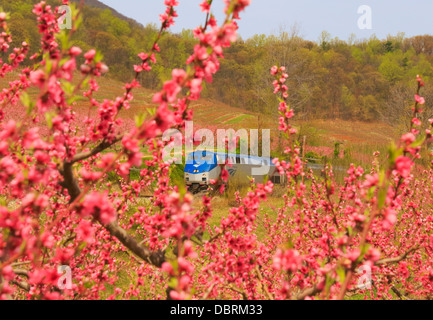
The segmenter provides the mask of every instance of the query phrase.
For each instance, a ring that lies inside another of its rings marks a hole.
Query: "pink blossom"
[[[87,52],[84,56],[84,57],[87,61],[87,63],[91,63],[93,60],[96,54],[96,50],[92,49],[91,50]]]
[[[417,103],[422,105],[425,104],[425,98],[418,96],[420,95],[415,95],[415,99]]]
[[[92,192],[84,198],[82,206],[81,214],[85,217],[89,216],[93,216],[104,224],[109,224],[116,219],[116,212],[108,198],[106,194],[104,194],[97,192]]]
[[[209,13],[210,11],[210,3],[209,5],[208,0],[204,0],[200,5],[202,13],[203,12]]]
[[[40,88],[42,88],[45,84],[46,80],[46,76],[44,72],[42,70],[38,70],[33,72],[30,74],[30,80],[32,83]]]
[[[401,141],[407,145],[408,145],[412,144],[415,140],[415,138],[414,134],[410,133],[409,133],[402,135]]]
[[[72,47],[69,51],[69,54],[73,57],[80,55],[82,52],[82,50],[78,47],[74,47],[76,46]]]
[[[275,255],[274,254],[273,263],[273,267],[278,270],[282,270],[294,272],[298,270],[301,266],[302,260],[302,258],[296,250],[289,250],[283,251],[279,249]]]
[[[91,222],[86,220],[82,220],[79,224],[76,230],[77,234],[79,240],[84,242],[93,243],[94,239],[94,235],[95,233],[93,228]]]
[[[396,168],[400,175],[404,178],[406,178],[410,175],[413,164],[413,163],[408,157],[404,156],[399,156],[396,160]]]

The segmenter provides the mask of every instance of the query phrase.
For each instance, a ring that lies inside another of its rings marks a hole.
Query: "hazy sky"
[[[262,33],[268,34],[277,33],[282,25],[288,29],[295,23],[299,25],[301,35],[310,40],[317,40],[323,30],[330,32],[333,37],[338,37],[345,40],[353,33],[359,38],[365,38],[375,34],[380,38],[385,38],[389,33],[394,35],[400,32],[405,32],[407,36],[422,34],[433,34],[433,0],[419,0],[415,1],[403,0],[252,0],[251,6],[242,15],[239,32],[243,38]],[[151,22],[158,23],[159,14],[164,10],[163,0],[102,0],[102,2],[114,8],[121,13],[138,21],[143,24]],[[175,32],[196,27],[203,22],[205,18],[198,5],[203,0],[179,0],[179,17],[176,24],[171,30]],[[358,12],[358,8],[363,5],[369,5],[372,10],[372,30],[359,30],[358,25],[358,20],[361,16]],[[221,17],[223,6],[223,0],[214,0],[213,12],[217,17]]]

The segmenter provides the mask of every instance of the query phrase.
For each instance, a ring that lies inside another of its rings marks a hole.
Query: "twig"
[[[13,271],[16,275],[23,276],[29,278],[28,271],[24,269],[13,269]]]
[[[392,258],[388,258],[380,260],[379,260],[374,264],[376,265],[380,265],[397,263],[401,261],[406,259],[409,254],[416,251],[420,248],[420,245],[416,245],[418,246],[413,247],[406,252],[404,254],[397,257]]]
[[[207,300],[212,291],[216,285],[217,284],[213,283],[210,288],[206,291],[205,295],[203,296],[201,300]]]
[[[25,261],[23,262],[19,262],[11,264],[11,267],[18,267],[24,265],[30,264],[33,262],[29,261]]]
[[[305,300],[305,298],[309,296],[313,296],[321,291],[320,288],[319,290],[315,284],[313,287],[305,290],[299,294],[296,298],[296,300]]]
[[[19,282],[19,281],[12,280],[11,283],[28,292],[31,288],[29,284],[23,281]]]
[[[263,278],[259,269],[257,265],[256,267],[256,272],[261,284],[261,285],[269,300],[275,300],[275,298],[271,295],[263,282]]]

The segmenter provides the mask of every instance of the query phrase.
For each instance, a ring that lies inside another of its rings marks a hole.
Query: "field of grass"
[[[392,139],[396,137],[396,133],[394,129],[388,125],[383,123],[375,122],[343,121],[345,120],[312,120],[307,122],[295,122],[296,125],[300,127],[301,133],[305,130],[308,135],[309,130],[313,129],[321,139],[326,139],[332,141],[337,141],[352,144],[373,144],[371,145],[386,144]]]

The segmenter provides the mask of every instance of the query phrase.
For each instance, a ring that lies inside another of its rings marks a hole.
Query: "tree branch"
[[[394,286],[392,286],[391,289],[400,299],[401,300],[405,299],[407,300],[411,300],[411,299],[407,297],[403,294]]]
[[[256,266],[256,272],[259,279],[261,285],[269,300],[275,300],[273,296],[271,295],[266,287],[266,283],[265,285],[262,275],[258,266]]]
[[[28,271],[24,269],[13,269],[13,271],[16,275],[23,276],[29,278]]]
[[[115,222],[105,226],[106,230],[109,231],[112,236],[116,238],[127,248],[143,260],[159,268],[160,268],[165,261],[165,251],[161,251],[153,252],[146,247],[140,244]],[[78,182],[73,173],[73,163],[64,163],[63,169],[59,170],[65,180],[60,185],[67,190],[71,198],[69,203],[72,203],[80,196],[81,192]],[[100,148],[106,147],[108,146],[101,143]],[[83,160],[83,155],[79,157]]]
[[[58,171],[60,172],[60,173],[63,177],[63,182],[60,183],[61,187],[65,188],[68,192],[70,197],[70,203],[74,202],[77,197],[81,194],[81,191],[78,182],[75,177],[73,171],[73,163],[69,163],[65,162],[62,169]]]
[[[160,251],[153,252],[146,247],[140,244],[122,228],[115,222],[103,227],[109,231],[111,235],[118,239],[122,244],[143,260],[159,268],[160,268],[165,261],[165,251],[158,250]]]
[[[28,292],[28,290],[29,292],[31,288],[30,286],[27,282],[21,281],[23,282],[12,280],[11,283],[14,284],[20,288]]]
[[[26,282],[24,281],[12,280],[11,283],[28,292],[29,291],[30,291],[31,286]],[[13,269],[13,271],[15,274],[16,275],[24,277],[29,278],[28,271],[24,269]]]
[[[380,265],[397,263],[401,261],[406,259],[409,254],[416,251],[420,248],[420,245],[413,247],[402,255],[397,257],[392,258],[388,258],[380,260],[379,260],[374,264],[376,265]]]
[[[296,300],[305,300],[305,298],[309,296],[313,296],[322,291],[316,287],[318,286],[314,285],[313,287],[305,290],[299,294],[296,298]]]
[[[77,154],[72,158],[71,164],[84,160],[96,155],[101,152],[109,148],[118,142],[122,140],[122,137],[117,138],[111,142],[105,141],[103,141],[97,146],[91,150],[90,151]]]

